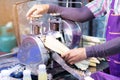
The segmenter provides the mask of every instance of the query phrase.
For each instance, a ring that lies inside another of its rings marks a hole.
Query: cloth
[[[114,8],[116,0],[112,0],[110,11],[110,14],[109,15],[107,27],[106,36],[107,41],[111,40],[115,38],[120,37],[120,13],[119,15],[117,11],[116,13],[115,6]],[[109,59],[110,73],[110,74],[120,77],[120,53],[117,54],[112,56],[109,56],[108,60]]]
[[[110,5],[112,2],[112,0],[93,0],[93,1],[86,5],[94,15],[94,16],[98,17],[99,16],[103,14],[101,13],[105,14],[103,13],[107,13],[107,18],[105,19],[108,19],[110,11],[111,5]],[[115,0],[114,8],[115,12],[119,12],[120,14],[120,0]]]
[[[93,80],[120,80],[120,78],[112,75],[107,74],[103,72],[98,71],[98,72],[93,73],[91,76],[93,78],[95,79]]]
[[[109,11],[108,21],[106,29],[106,37],[107,41],[111,42],[109,41],[115,38],[120,37],[120,15],[118,10],[116,13],[115,5],[117,0],[112,0]],[[110,56],[108,58],[110,70],[110,74],[111,74],[113,75],[108,75],[104,73],[99,73],[99,72],[95,74],[93,74],[94,79],[97,80],[111,80],[109,79],[114,80],[120,80],[120,53],[118,53],[115,51],[116,55]],[[112,44],[110,45],[109,46],[107,45],[106,47],[112,46]],[[120,49],[120,47],[117,47],[117,50]],[[113,52],[114,50],[112,50],[112,54]],[[114,45],[114,44],[112,41],[113,45]],[[112,49],[114,49],[113,47]],[[105,56],[104,54],[103,56]]]

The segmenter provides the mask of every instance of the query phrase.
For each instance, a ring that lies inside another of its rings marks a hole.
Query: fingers
[[[41,11],[42,13],[43,9],[41,8],[38,7],[40,6],[35,6],[37,5],[34,6],[30,9],[26,15],[26,16],[28,20],[33,20],[31,19],[42,17]]]
[[[74,57],[70,57],[72,58],[68,59],[67,63],[68,63],[72,65],[76,62],[76,58]]]
[[[70,57],[70,54],[68,54],[70,53],[66,54],[63,58],[66,62]]]
[[[29,18],[30,18],[34,11],[35,12],[37,10],[36,5],[34,6],[27,12],[26,17]]]
[[[75,63],[76,57],[72,56],[70,53],[64,57],[64,59],[67,63],[71,64],[71,65]]]
[[[72,54],[69,53],[69,51],[65,53],[64,54],[66,55],[62,55],[62,58],[68,63],[72,65],[73,63],[74,65],[74,57],[70,55]]]
[[[68,50],[67,52],[66,52],[60,56],[64,59],[67,59],[69,57],[70,53]]]
[[[39,18],[40,18],[44,15],[39,14],[41,15],[31,15],[31,17],[27,17],[27,20],[33,20]]]
[[[40,14],[38,15],[31,15],[31,17],[38,18],[44,16]]]
[[[62,54],[61,55],[62,58],[66,57],[69,53],[69,51],[66,52]]]
[[[28,11],[26,15],[27,19],[29,19],[34,18],[32,19],[37,18],[40,17],[38,18],[42,17],[42,15],[48,12],[49,6],[48,4],[42,4],[44,5],[39,4],[41,5],[35,5]]]

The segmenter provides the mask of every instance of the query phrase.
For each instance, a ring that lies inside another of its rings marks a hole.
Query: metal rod
[[[66,3],[64,4],[68,3],[66,4],[71,3],[75,3],[83,5],[82,4],[84,3],[80,2],[76,2],[66,1],[55,1],[43,0],[45,1],[41,0],[37,1],[39,0],[36,1],[40,2],[38,1],[42,2],[46,2],[55,3]]]
[[[69,0],[67,0],[66,5],[67,9],[69,6]]]

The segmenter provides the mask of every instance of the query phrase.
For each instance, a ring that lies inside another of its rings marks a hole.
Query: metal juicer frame
[[[50,16],[53,16],[48,19],[49,26],[46,27],[42,24],[45,22],[39,22],[38,18],[37,20],[35,20],[31,21],[31,26],[32,24],[31,28],[32,32],[31,30],[31,35],[28,35],[23,41],[20,47],[18,54],[18,58],[22,64],[24,64],[28,67],[32,67],[30,68],[34,70],[34,71],[36,70],[32,68],[37,68],[39,64],[43,64],[47,63],[49,58],[50,58],[48,54],[49,53],[51,52],[51,56],[57,63],[61,65],[63,69],[64,69],[70,73],[75,77],[80,80],[82,80],[82,79],[81,75],[65,63],[65,62],[56,52],[46,49],[43,44],[41,40],[41,36],[44,36],[51,35],[58,39],[59,40],[67,46],[71,48],[73,48],[79,45],[79,44],[76,43],[80,42],[81,32],[81,30],[79,26],[78,25],[74,26],[69,24],[67,21],[63,20],[60,18],[60,14],[57,14],[53,13],[55,14],[50,14]],[[39,52],[35,53],[33,51],[36,50]],[[74,35],[76,39],[74,41]],[[70,41],[69,45],[67,42],[67,41],[69,42]],[[71,33],[66,33],[67,31]],[[64,21],[64,25],[62,25],[63,23]],[[31,50],[33,53],[30,52]],[[67,37],[67,38],[64,37],[68,36]],[[74,43],[75,45],[72,44]],[[66,24],[68,25],[65,25]],[[76,38],[77,37],[79,38]],[[34,56],[33,54],[34,53]],[[38,56],[35,56],[36,55]]]

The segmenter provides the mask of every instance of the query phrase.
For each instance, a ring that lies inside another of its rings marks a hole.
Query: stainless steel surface
[[[29,36],[23,40],[23,41],[18,52],[18,56],[17,54],[19,60],[20,60],[21,63],[27,65],[31,64],[35,64],[38,63],[36,64],[44,63],[42,64],[46,63],[49,57],[49,53],[48,55],[47,50],[44,46],[42,42],[39,37],[39,35],[37,36],[33,36],[35,35],[31,36],[33,35]]]
[[[18,53],[14,52],[12,53],[8,53],[0,55],[0,58],[5,58],[3,57],[7,58],[5,57],[11,57],[17,54]]]
[[[80,39],[82,34],[81,31],[80,25],[76,22],[65,20],[64,20],[60,18],[60,14],[58,13],[54,13],[49,15],[52,16],[48,18],[49,20],[47,21],[43,20],[45,21],[41,21],[37,19],[36,22],[34,19],[31,23],[32,27],[32,34],[36,34],[37,36],[37,34],[44,35],[54,35],[54,37],[59,38],[64,44],[70,48],[74,48],[79,47]]]
[[[18,47],[15,48],[14,47],[10,53],[5,53],[0,55],[0,59],[5,58],[13,57],[13,56],[17,55],[18,49]]]
[[[63,28],[63,32],[65,41],[65,44],[70,48],[74,48],[79,47],[80,40],[82,33],[81,34],[81,29],[78,23],[76,22],[69,21],[65,20],[63,20],[63,26],[62,24]]]
[[[50,29],[53,33],[53,31],[56,32],[54,31],[61,33],[59,34],[63,37],[59,37],[62,38],[63,41],[64,39],[63,43],[70,48],[74,48],[79,47],[80,39],[82,34],[81,31],[80,25],[76,22],[65,20],[62,19],[58,16],[60,15],[56,16],[53,16],[50,20]]]

